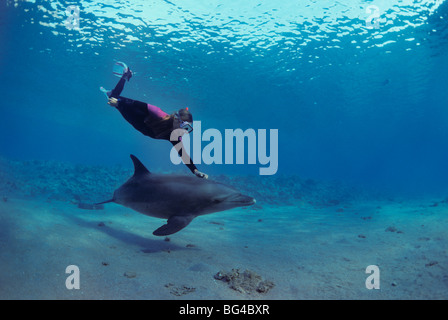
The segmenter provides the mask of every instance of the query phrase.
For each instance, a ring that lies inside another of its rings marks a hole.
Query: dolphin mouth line
[[[247,200],[239,200],[227,201],[230,203],[235,203],[245,205],[252,205],[256,203],[256,200],[254,199],[249,201]]]

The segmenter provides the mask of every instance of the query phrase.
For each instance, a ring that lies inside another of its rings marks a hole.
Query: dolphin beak
[[[238,195],[233,199],[229,200],[234,203],[238,203],[239,206],[248,206],[252,205],[256,203],[256,200],[253,198],[249,196],[242,195]]]

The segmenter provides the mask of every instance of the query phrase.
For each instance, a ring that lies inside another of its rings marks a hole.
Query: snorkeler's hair
[[[186,109],[181,109],[178,111],[180,118],[183,120],[181,121],[186,121],[192,123],[193,123],[193,118],[191,113]]]

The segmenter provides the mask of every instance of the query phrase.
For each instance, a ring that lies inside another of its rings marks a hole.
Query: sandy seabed
[[[269,206],[235,209],[196,218],[187,228],[167,238],[153,236],[152,232],[166,221],[145,216],[115,204],[107,204],[104,210],[82,210],[71,202],[5,198],[0,203],[0,299],[186,299],[191,300],[218,299],[448,299],[448,236],[446,229],[448,222],[448,203],[432,205],[431,201],[414,203],[394,201],[355,202],[339,207],[316,207],[306,203],[290,206]],[[214,277],[219,271],[232,269],[249,270],[274,283],[274,287],[266,293],[236,291]],[[75,264],[80,270],[80,289],[66,289],[66,268]],[[379,289],[366,289],[366,267],[375,264],[380,270]]]

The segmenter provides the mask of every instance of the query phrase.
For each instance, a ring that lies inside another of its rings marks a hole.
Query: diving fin
[[[116,61],[113,67],[113,74],[121,79],[124,75],[127,82],[132,77],[133,73],[124,62]],[[109,100],[112,91],[108,90],[103,87],[100,87],[100,91],[104,93]]]
[[[118,77],[121,78],[129,69],[127,65],[123,62],[118,61],[114,64],[113,69],[113,74]]]
[[[109,91],[103,87],[100,87],[100,91],[104,93],[105,94],[107,99],[111,98],[110,97],[111,91]]]

